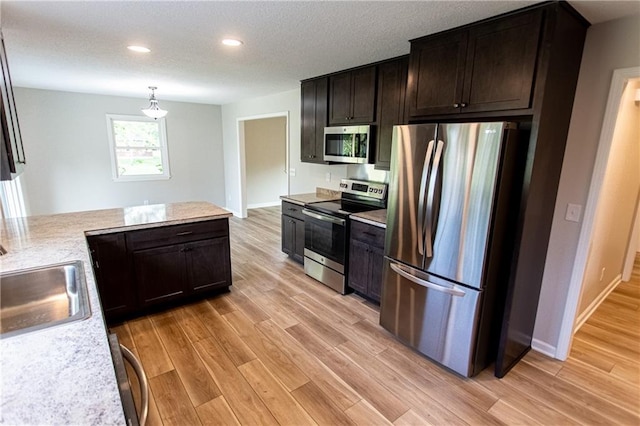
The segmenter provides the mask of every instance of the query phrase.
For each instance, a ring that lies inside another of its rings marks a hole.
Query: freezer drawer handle
[[[310,211],[306,209],[303,209],[302,212],[303,214],[319,220],[332,223],[343,226],[345,225],[346,221],[343,219],[336,218],[316,213]]]
[[[394,263],[390,263],[391,269],[403,277],[417,284],[427,288],[455,296],[461,297],[465,296],[465,292],[460,290],[448,288],[419,278],[413,275],[408,272],[400,265]]]

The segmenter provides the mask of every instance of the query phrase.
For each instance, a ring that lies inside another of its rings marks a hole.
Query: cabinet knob
[[[467,107],[467,103],[464,103],[464,102],[460,104],[460,107],[465,108],[463,107]]]
[[[455,108],[459,108],[460,106],[460,104],[458,103],[454,103],[453,106]]]

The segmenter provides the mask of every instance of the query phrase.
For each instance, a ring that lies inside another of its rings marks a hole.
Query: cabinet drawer
[[[287,201],[282,201],[282,214],[304,221],[304,216],[302,212],[303,206],[298,205]]]
[[[132,231],[127,233],[127,245],[130,250],[139,250],[149,248],[183,243],[224,236],[228,236],[228,219],[215,220],[162,227],[137,231]]]
[[[368,244],[376,247],[383,248],[385,239],[385,229],[371,225],[356,221],[351,221],[351,232],[350,236],[351,238]]]

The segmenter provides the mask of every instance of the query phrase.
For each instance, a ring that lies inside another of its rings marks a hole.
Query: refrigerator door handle
[[[418,252],[420,255],[424,255],[424,226],[425,196],[427,184],[427,180],[429,173],[429,164],[430,164],[433,151],[434,140],[430,140],[428,144],[423,164],[423,168],[420,187],[418,209],[418,224],[417,228],[421,228],[418,234]]]
[[[427,210],[426,219],[423,224],[425,239],[425,256],[429,258],[433,256],[433,239],[432,232],[434,209],[434,200],[437,178],[439,171],[439,167],[442,155],[444,144],[443,140],[438,140],[437,146],[435,151],[435,155],[431,169],[427,201]]]
[[[390,261],[390,266],[392,270],[401,276],[421,286],[437,291],[448,294],[454,296],[460,297],[464,297],[466,293],[464,291],[445,287],[420,278],[414,275],[407,271],[411,269],[403,265],[398,264]]]

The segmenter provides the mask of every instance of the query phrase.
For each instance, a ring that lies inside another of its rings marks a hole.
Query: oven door
[[[343,274],[344,270],[346,247],[346,220],[307,209],[302,209],[305,216],[305,256],[313,258],[318,262],[322,263]],[[314,254],[307,256],[307,251]],[[322,257],[322,260],[315,257]]]

